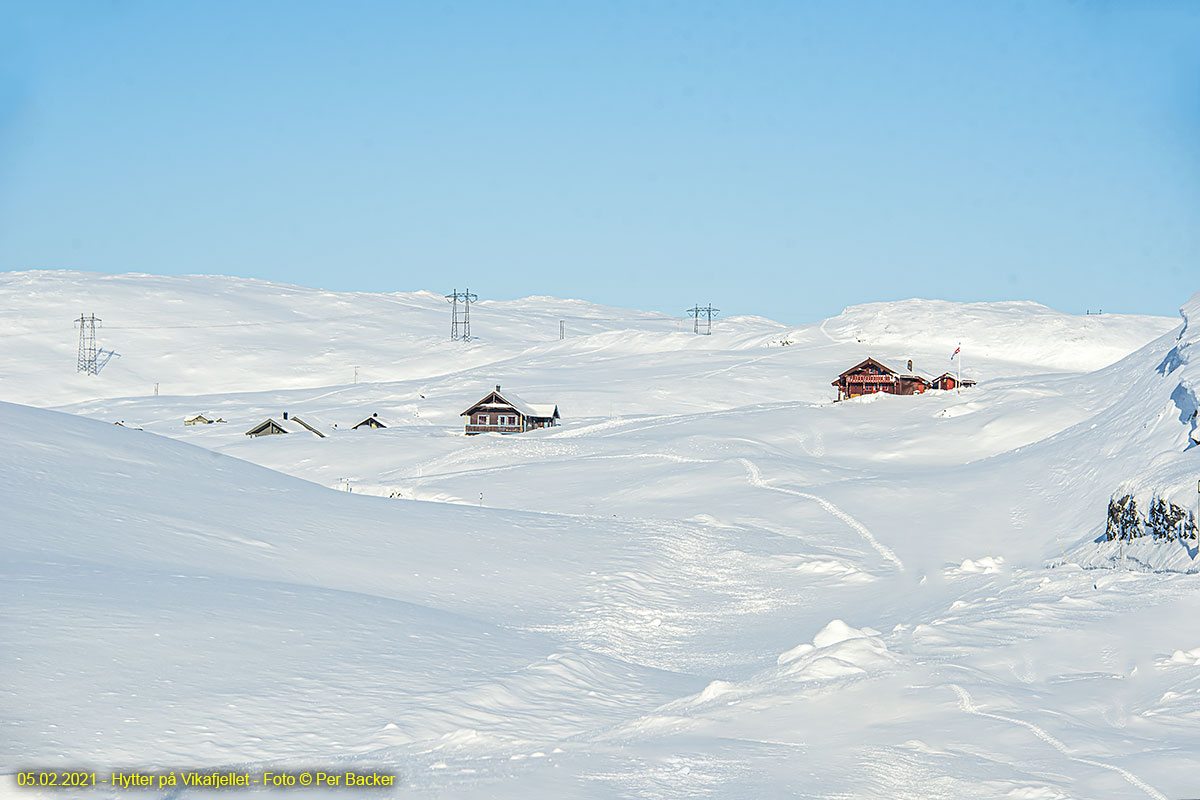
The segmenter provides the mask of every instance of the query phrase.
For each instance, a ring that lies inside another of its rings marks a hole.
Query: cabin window
[[[487,425],[489,422],[489,416],[486,414],[479,414],[477,417],[477,424],[483,425]]]

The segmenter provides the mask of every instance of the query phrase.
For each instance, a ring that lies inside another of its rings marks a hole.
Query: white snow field
[[[309,790],[301,796],[592,798],[1200,798],[1200,574],[1195,542],[1101,542],[1111,495],[1165,496],[1194,509],[1200,448],[1191,443],[1200,373],[1200,294],[1175,318],[1066,315],[1032,303],[962,304],[919,300],[858,306],[822,323],[795,327],[747,316],[716,320],[711,337],[693,335],[690,320],[544,297],[472,305],[472,342],[449,342],[449,306],[439,293],[344,294],[237,278],[26,272],[0,276],[0,773],[0,794],[23,797],[204,797],[206,790],[19,790],[14,774],[25,769],[152,770],[380,769],[398,776],[392,790]],[[936,377],[960,342],[972,390],[833,402],[832,379],[867,356]],[[558,403],[563,426],[514,436],[463,436],[460,412],[498,383],[529,401]],[[75,317],[100,316],[101,374],[77,375]],[[249,438],[244,431],[287,410],[328,432]],[[349,429],[375,412],[387,429]],[[184,426],[198,412],[227,422]]]

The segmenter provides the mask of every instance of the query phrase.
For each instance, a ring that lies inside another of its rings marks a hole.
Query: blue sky
[[[473,289],[483,299],[549,294],[680,314],[696,302],[797,323],[832,315],[848,304],[919,296],[961,300],[1031,299],[1069,311],[1098,310],[1172,314],[1200,282],[1200,2],[869,3],[749,2],[345,2],[0,2],[0,268],[237,274],[343,290]]]

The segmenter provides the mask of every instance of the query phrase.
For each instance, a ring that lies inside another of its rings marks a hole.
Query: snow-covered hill
[[[227,278],[18,273],[0,277],[0,400],[0,419],[0,664],[0,772],[33,766],[148,767],[376,766],[399,774],[402,795],[452,797],[1173,797],[1194,791],[1200,707],[1200,593],[1177,544],[1167,573],[1115,568],[1099,537],[1112,493],[1174,486],[1197,468],[1185,414],[1198,295],[1179,320],[1113,315],[1074,317],[1025,303],[963,305],[921,300],[853,307],[834,319],[795,328],[752,317],[723,320],[702,338],[671,317],[548,298],[478,304],[471,312],[477,342],[448,342],[449,309],[439,294],[348,295]],[[831,379],[867,356],[936,376],[960,341],[975,390],[832,403]],[[462,437],[459,413],[496,383],[561,407],[564,426],[514,437]],[[117,351],[98,376],[75,376],[72,318],[84,311],[104,318],[100,346]],[[328,423],[328,436],[245,437],[251,424],[286,411]],[[382,431],[347,429],[372,412],[389,423]],[[197,411],[222,416],[226,424],[183,426]]]
[[[917,370],[933,377],[950,367],[949,354],[962,341],[968,373],[985,379],[1036,372],[1089,372],[1118,359],[1176,324],[1167,319],[1124,315],[1069,316],[1032,303],[958,304],[922,300],[854,307],[826,322],[793,328],[756,317],[717,319],[714,338],[692,335],[692,320],[539,296],[513,301],[480,300],[471,307],[473,343],[450,342],[450,307],[445,298],[430,291],[388,294],[338,293],[249,279],[212,276],[174,277],[36,271],[0,273],[0,339],[6,351],[0,362],[0,399],[46,406],[93,398],[150,397],[157,383],[161,395],[206,395],[352,385],[356,366],[362,383],[417,382],[464,372],[481,385],[487,375],[537,381],[562,369],[586,370],[593,384],[653,382],[653,396],[632,390],[613,397],[626,413],[662,413],[661,398],[689,399],[700,379],[715,378],[723,384],[700,408],[737,407],[761,399],[820,401],[832,397],[829,381],[863,353],[900,366],[914,358]],[[78,333],[72,322],[82,314],[100,317],[97,339],[103,367],[98,376],[76,375]],[[581,413],[608,412],[606,401]],[[788,355],[768,348],[789,341]],[[564,322],[566,338],[559,341],[559,322]]]

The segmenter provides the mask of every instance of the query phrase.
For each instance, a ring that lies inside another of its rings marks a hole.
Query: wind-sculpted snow
[[[0,792],[16,792],[11,772],[28,766],[155,767],[375,766],[399,775],[401,797],[790,797],[1037,798],[1194,796],[1200,761],[1196,575],[1137,570],[1154,562],[1126,544],[1122,570],[1102,550],[1106,506],[1115,489],[1158,493],[1180,506],[1199,448],[1187,445],[1196,299],[1184,319],[1064,315],[1030,304],[950,304],[922,301],[856,307],[825,323],[790,327],[751,317],[720,319],[711,336],[695,337],[675,318],[544,297],[478,303],[478,342],[450,344],[441,294],[343,294],[238,279],[29,273],[0,276],[1,394],[70,413],[0,403],[0,773]],[[975,389],[833,403],[830,379],[867,356],[937,375],[960,340]],[[517,436],[462,436],[460,412],[496,383],[561,408],[564,426]],[[98,377],[75,376],[72,316],[93,310],[104,319],[114,354]],[[325,422],[328,435],[244,436],[251,425],[285,412]],[[374,412],[387,429],[347,429]],[[184,426],[199,411],[227,422]]]
[[[1200,543],[1196,539],[1200,516],[1200,415],[1195,386],[1200,385],[1200,363],[1192,363],[1196,340],[1200,333],[1200,292],[1180,309],[1184,324],[1173,336],[1165,336],[1118,364],[1127,384],[1117,402],[1093,423],[1095,436],[1107,436],[1124,444],[1121,462],[1126,470],[1114,488],[1108,503],[1107,519],[1093,543],[1084,543],[1072,555],[1082,563],[1098,566],[1115,565],[1135,569],[1200,571]]]

